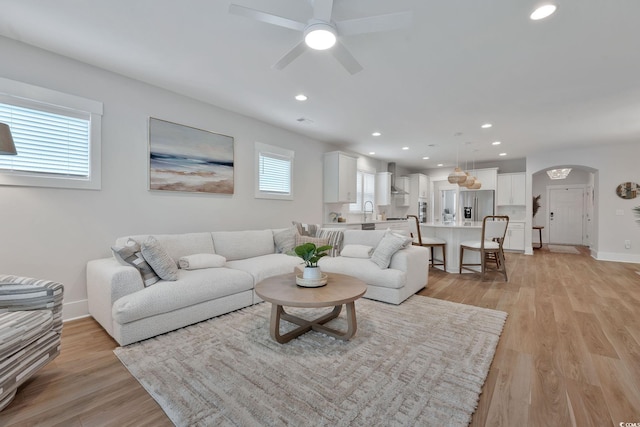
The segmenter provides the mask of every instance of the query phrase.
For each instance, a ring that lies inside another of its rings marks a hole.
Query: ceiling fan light
[[[313,24],[307,27],[305,31],[305,42],[307,46],[315,50],[325,50],[334,46],[337,39],[335,30],[331,25],[324,23],[316,23],[318,24]]]

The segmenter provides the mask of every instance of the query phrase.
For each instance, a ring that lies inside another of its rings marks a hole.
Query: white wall
[[[289,226],[292,219],[318,223],[322,221],[322,153],[336,148],[319,142],[216,107],[0,37],[0,50],[4,58],[0,63],[0,76],[11,79],[103,102],[104,110],[102,125],[102,190],[95,191],[0,186],[0,223],[2,227],[2,244],[0,248],[0,272],[59,281],[65,285],[65,319],[87,314],[85,268],[87,260],[110,256],[110,247],[116,237],[136,233],[173,233],[197,231],[256,229]],[[235,192],[232,196],[148,191],[148,120],[150,116],[235,137]],[[254,141],[280,146],[295,151],[294,172],[294,201],[254,200]]]
[[[595,170],[594,184],[595,194],[595,204],[592,255],[598,259],[640,263],[640,226],[636,223],[631,208],[640,205],[640,199],[625,200],[616,196],[615,189],[620,183],[629,181],[640,182],[640,168],[637,163],[640,156],[640,142],[616,145],[606,144],[596,147],[567,150],[548,151],[530,155],[527,159],[527,222],[526,227],[530,229],[532,222],[531,214],[532,194],[532,174],[555,166],[584,167]],[[527,252],[531,254],[531,234],[525,234]],[[632,249],[625,249],[624,240],[632,240]],[[617,215],[619,211],[624,215]]]

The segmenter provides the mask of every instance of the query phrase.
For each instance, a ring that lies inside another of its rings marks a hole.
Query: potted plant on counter
[[[318,247],[313,243],[308,242],[295,247],[292,254],[301,258],[305,264],[305,268],[303,272],[303,279],[309,279],[318,280],[322,278],[322,274],[317,264],[322,257],[326,256],[328,251],[332,249],[332,245],[326,245]]]

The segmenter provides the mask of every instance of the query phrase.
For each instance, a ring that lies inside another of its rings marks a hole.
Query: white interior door
[[[584,232],[584,188],[578,188],[565,187],[561,188],[548,188],[549,199],[549,243],[554,244],[571,244],[582,245]]]

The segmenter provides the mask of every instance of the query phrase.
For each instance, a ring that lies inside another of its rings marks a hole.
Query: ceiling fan
[[[350,74],[355,74],[364,69],[339,39],[344,36],[393,30],[407,27],[411,24],[412,12],[401,12],[347,20],[339,21],[332,21],[333,0],[311,0],[313,7],[313,16],[306,22],[301,22],[262,11],[235,4],[230,4],[229,13],[250,18],[270,24],[303,32],[304,38],[298,43],[272,66],[276,69],[281,71],[309,48],[319,50],[331,49],[333,55]]]

